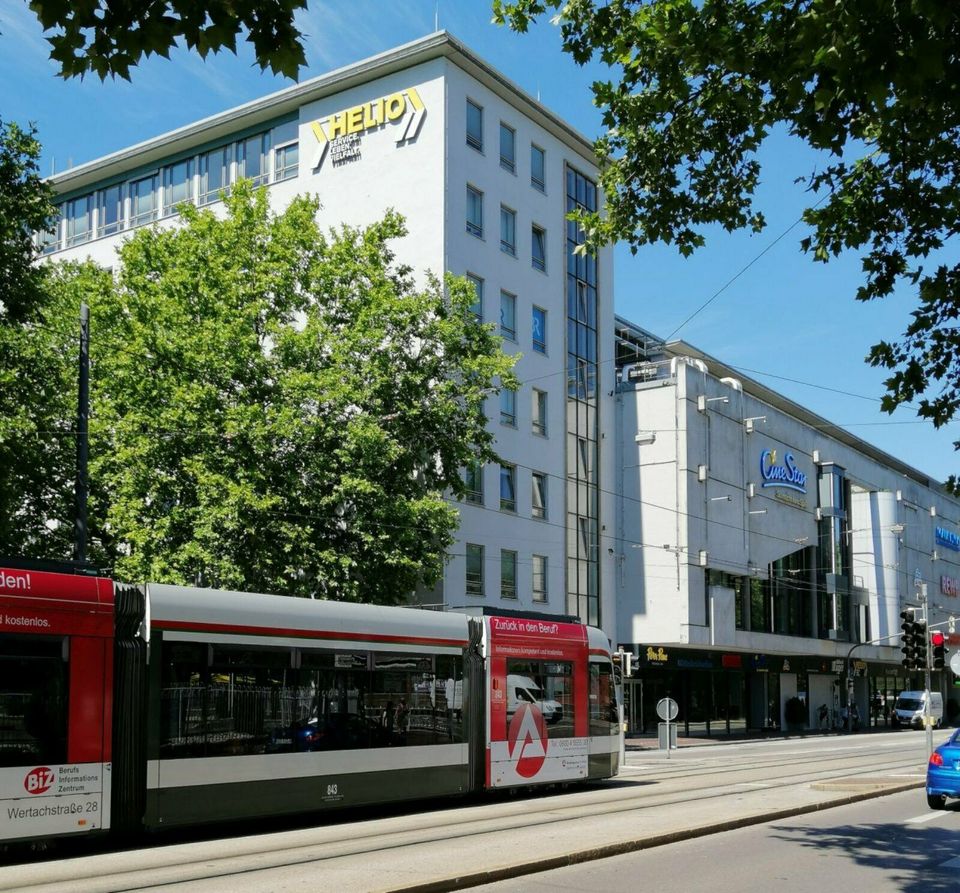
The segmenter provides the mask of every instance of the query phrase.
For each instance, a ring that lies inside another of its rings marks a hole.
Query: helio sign
[[[320,169],[329,150],[335,164],[359,158],[360,139],[363,134],[399,122],[399,133],[396,138],[397,145],[414,139],[418,134],[426,109],[415,87],[409,87],[401,91],[364,103],[356,105],[314,121],[310,125],[318,143],[310,167],[315,171]]]

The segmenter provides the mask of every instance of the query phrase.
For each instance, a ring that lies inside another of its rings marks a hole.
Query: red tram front
[[[98,831],[110,827],[111,757],[111,725],[113,677],[114,583],[104,578],[3,567],[0,571],[0,818],[0,841]]]

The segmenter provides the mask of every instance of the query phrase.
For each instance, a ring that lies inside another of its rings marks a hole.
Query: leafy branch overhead
[[[180,41],[203,58],[224,49],[236,53],[238,35],[245,32],[260,67],[295,80],[305,58],[301,34],[294,22],[295,12],[306,7],[306,0],[142,0],[136,3],[125,0],[88,0],[84,2],[69,0],[30,0],[30,6],[45,30],[53,33],[46,37],[52,48],[50,56],[60,67],[60,74],[65,78],[93,73],[102,80],[112,75],[130,80],[130,70],[144,58],[155,54],[167,58],[171,49]]]
[[[800,247],[822,263],[850,249],[861,254],[864,280],[855,297],[861,301],[885,297],[904,287],[916,290],[920,304],[900,341],[875,345],[867,360],[891,371],[884,406],[888,411],[917,399],[919,414],[940,426],[954,417],[960,400],[960,271],[956,253],[960,205],[960,4],[933,0],[873,0],[869,4],[807,0],[494,0],[494,18],[523,33],[541,15],[553,13],[566,50],[579,65],[597,58],[609,67],[610,77],[593,84],[596,105],[602,109],[605,134],[596,145],[607,203],[604,215],[583,215],[591,245],[624,239],[633,249],[652,242],[674,243],[685,256],[704,244],[706,227],[761,230],[765,218],[753,200],[762,170],[757,152],[773,128],[780,127],[822,154],[823,166],[803,179],[812,199],[803,216],[811,231]]]

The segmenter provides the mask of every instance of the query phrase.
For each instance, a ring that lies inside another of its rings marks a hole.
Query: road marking
[[[896,778],[925,778],[926,773],[901,773],[897,774],[890,774],[889,777]]]
[[[942,864],[938,867],[945,868],[960,868],[960,857],[956,857]]]
[[[908,819],[906,819],[904,823],[924,823],[941,817],[944,813],[940,812],[931,812],[920,816]],[[960,861],[959,857],[957,861]]]
[[[739,783],[735,783],[734,786],[741,786],[761,788],[767,788],[771,787],[771,783],[757,782],[741,782]]]

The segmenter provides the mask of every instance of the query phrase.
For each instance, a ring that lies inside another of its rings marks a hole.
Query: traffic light
[[[916,652],[914,638],[914,630],[913,611],[905,610],[899,614],[902,620],[901,627],[902,633],[901,637],[902,665],[906,670],[913,670],[916,665]]]
[[[902,664],[906,670],[925,670],[927,665],[927,630],[925,622],[916,620],[912,611],[906,609],[900,613],[902,634],[901,638]]]
[[[945,638],[942,632],[936,631],[931,633],[930,642],[932,649],[932,667],[936,670],[942,670],[945,665]]]
[[[612,653],[612,658],[615,672],[619,675],[620,679],[629,678],[632,674],[632,662],[633,656],[632,652],[620,650]]]
[[[915,631],[916,669],[924,671],[927,667],[927,658],[928,640],[926,623],[922,621],[915,621],[914,626]]]

